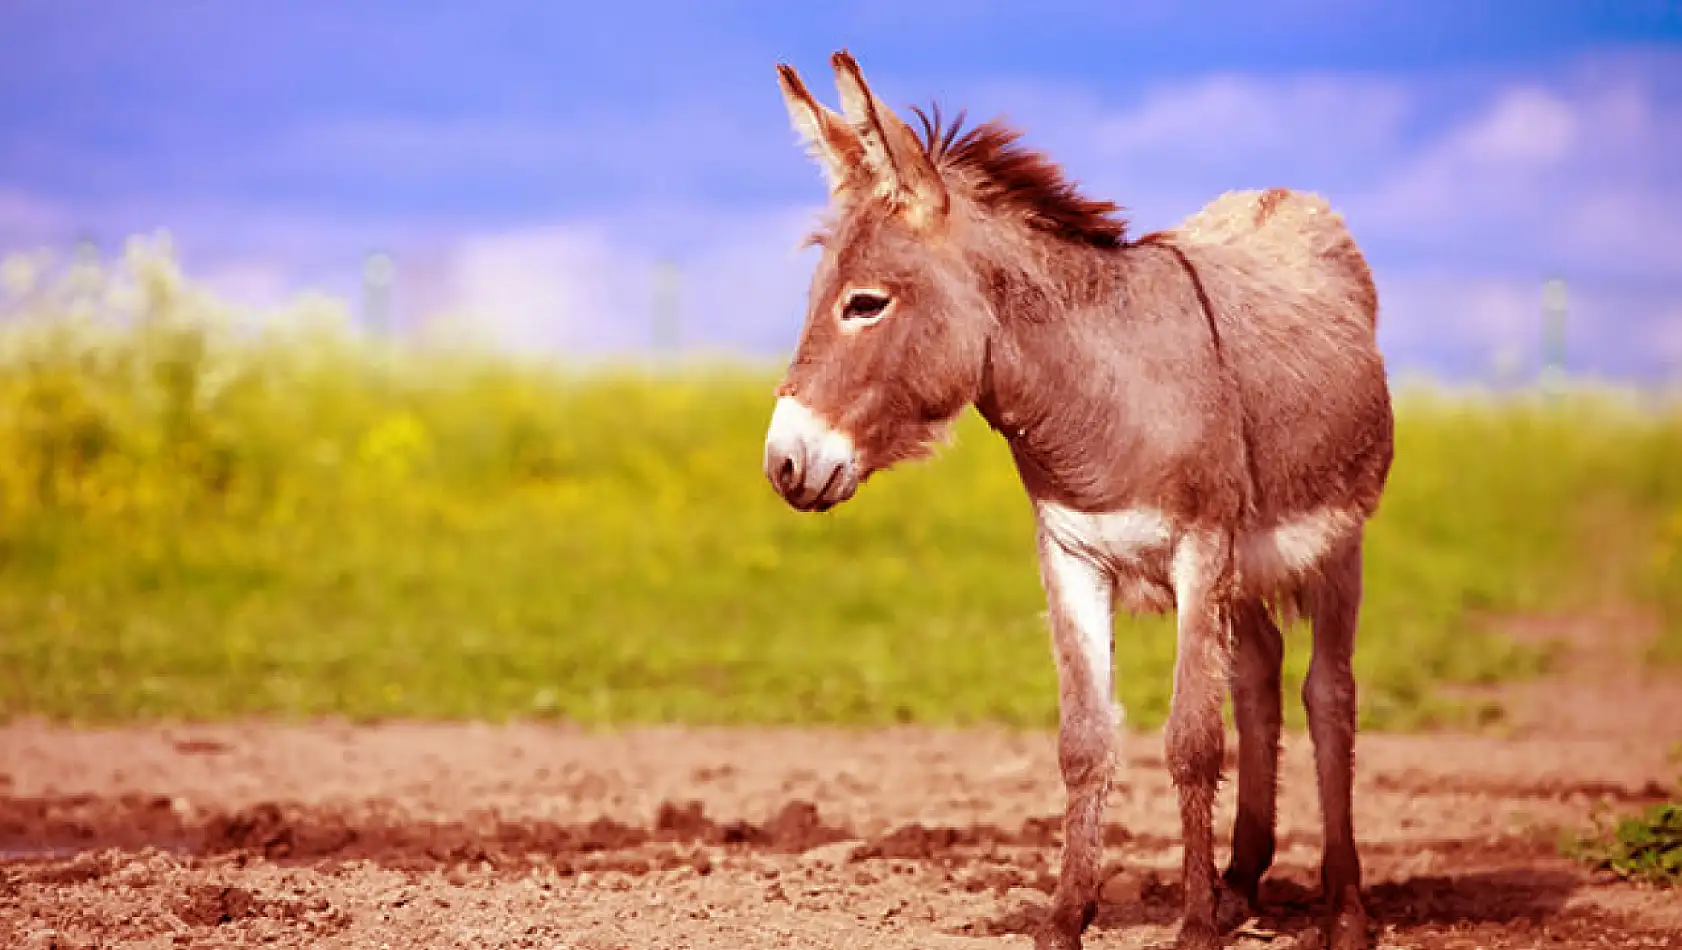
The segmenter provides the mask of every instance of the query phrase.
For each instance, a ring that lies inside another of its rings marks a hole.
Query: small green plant
[[[1639,814],[1621,817],[1609,830],[1603,826],[1597,833],[1566,842],[1564,850],[1567,856],[1586,862],[1597,868],[1610,870],[1622,878],[1667,887],[1682,885],[1682,800],[1652,805]]]

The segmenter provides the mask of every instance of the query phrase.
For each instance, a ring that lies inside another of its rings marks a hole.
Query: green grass
[[[1653,804],[1638,814],[1625,815],[1588,836],[1562,839],[1561,850],[1565,856],[1582,861],[1598,869],[1609,870],[1622,878],[1662,887],[1682,886],[1682,801]]]
[[[1660,539],[1654,554],[1647,595],[1659,608],[1663,626],[1652,652],[1653,658],[1661,664],[1682,665],[1682,507],[1677,505],[1658,531]]]
[[[554,716],[583,721],[1054,723],[1057,693],[1034,557],[1030,513],[1003,446],[971,415],[939,459],[879,476],[853,502],[823,517],[793,513],[766,486],[758,468],[775,372],[730,366],[568,373],[443,347],[378,348],[336,331],[318,306],[301,306],[256,331],[223,324],[225,309],[143,254],[106,280],[138,320],[121,327],[77,313],[94,307],[61,286],[13,300],[0,345],[0,712],[87,721],[256,714],[455,717]],[[1642,597],[1682,614],[1665,582],[1675,548],[1653,527],[1682,507],[1682,411],[1638,413],[1613,395],[1585,394],[1555,406],[1402,392],[1394,479],[1368,542],[1367,598],[1357,663],[1364,723],[1392,729],[1461,722],[1479,714],[1443,697],[1443,684],[1486,683],[1538,672],[1547,654],[1491,635],[1479,619],[1505,612],[1571,609],[1601,598]],[[1121,619],[1116,640],[1121,697],[1135,726],[1155,725],[1166,711],[1173,643],[1168,621]],[[1294,687],[1306,666],[1304,630],[1293,632],[1287,666]]]

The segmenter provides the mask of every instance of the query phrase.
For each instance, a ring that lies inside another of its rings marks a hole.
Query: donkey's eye
[[[842,310],[842,320],[867,320],[879,317],[884,313],[890,302],[890,298],[884,294],[866,291],[853,292],[847,299]]]

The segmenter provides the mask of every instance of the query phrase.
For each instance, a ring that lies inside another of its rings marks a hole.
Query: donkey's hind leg
[[[1221,930],[1231,930],[1256,911],[1260,880],[1271,865],[1275,854],[1277,774],[1282,711],[1281,672],[1283,637],[1260,599],[1240,602],[1234,611],[1235,654],[1233,694],[1239,749],[1237,808],[1233,827],[1231,860],[1225,872],[1217,922]]]
[[[1312,597],[1313,653],[1302,694],[1314,749],[1324,834],[1321,878],[1327,914],[1324,945],[1330,950],[1363,950],[1371,945],[1367,916],[1361,900],[1361,869],[1353,832],[1352,809],[1353,748],[1356,729],[1356,685],[1351,668],[1362,589],[1362,543],[1358,536],[1329,557]]]

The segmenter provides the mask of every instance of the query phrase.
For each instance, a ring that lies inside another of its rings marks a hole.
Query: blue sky
[[[633,348],[647,343],[653,263],[666,257],[680,264],[684,335],[694,345],[776,355],[793,343],[812,257],[794,246],[824,196],[818,174],[793,143],[771,65],[787,59],[831,102],[827,54],[850,47],[883,99],[898,107],[935,100],[980,119],[1003,113],[1096,193],[1125,204],[1140,231],[1168,225],[1224,189],[1281,184],[1320,191],[1345,213],[1379,274],[1384,345],[1395,370],[1484,375],[1501,349],[1534,365],[1541,280],[1562,273],[1571,287],[1570,357],[1575,368],[1625,376],[1682,375],[1682,5],[1674,2],[1380,3],[1375,0],[1185,3],[952,2],[690,3],[184,2],[133,4],[11,0],[0,9],[0,251],[66,245],[85,234],[109,249],[131,234],[168,229],[188,269],[235,298],[265,304],[310,287],[352,296],[363,253],[388,248],[399,263],[398,310],[409,320],[449,311],[504,344],[576,351]]]

